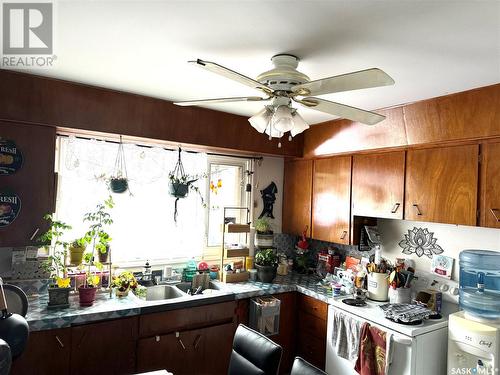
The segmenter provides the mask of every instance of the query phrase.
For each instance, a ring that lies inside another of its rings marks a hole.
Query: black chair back
[[[326,375],[326,373],[318,368],[314,366],[300,357],[296,357],[294,361],[290,375]]]
[[[244,325],[240,324],[236,331],[233,342],[233,348],[230,360],[228,375],[277,375],[282,355],[282,347],[263,335],[249,328]]]

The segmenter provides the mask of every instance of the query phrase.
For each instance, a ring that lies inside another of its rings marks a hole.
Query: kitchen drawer
[[[300,331],[299,333],[297,347],[297,355],[302,357],[309,362],[321,369],[325,370],[326,343],[326,337],[321,339],[315,336],[309,334],[305,332]]]
[[[163,312],[149,314],[140,316],[139,325],[139,337],[149,337],[157,335],[166,334],[171,332],[204,327],[212,325],[233,322],[235,318],[236,302],[232,301],[223,303],[174,310]]]
[[[307,313],[315,316],[326,321],[327,319],[327,304],[314,298],[305,295],[299,294],[299,309]]]
[[[325,339],[326,337],[327,321],[310,314],[301,311],[299,313],[298,326],[299,332],[302,332],[320,339]]]

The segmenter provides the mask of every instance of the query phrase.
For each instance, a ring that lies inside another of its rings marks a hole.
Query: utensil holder
[[[388,275],[385,273],[378,273],[372,272],[368,274],[367,282],[368,286],[367,291],[368,289],[368,298],[372,300],[377,301],[384,302],[388,300],[388,292],[389,288],[388,283],[388,279],[387,281]]]

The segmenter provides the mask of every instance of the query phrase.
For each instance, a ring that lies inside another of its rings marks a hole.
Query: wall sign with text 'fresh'
[[[0,228],[5,227],[11,224],[15,220],[19,213],[21,209],[21,201],[19,197],[15,194],[7,193],[0,193]]]
[[[22,167],[23,161],[23,157],[21,152],[13,141],[0,138],[0,175],[9,175],[13,174]]]

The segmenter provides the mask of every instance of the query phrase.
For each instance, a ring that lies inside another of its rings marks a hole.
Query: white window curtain
[[[94,210],[96,205],[112,195],[115,205],[111,212],[114,222],[109,229],[113,262],[123,263],[150,260],[166,261],[183,259],[201,255],[205,242],[205,210],[202,206],[200,196],[192,190],[186,198],[179,199],[177,223],[173,220],[175,198],[169,195],[168,173],[173,170],[179,153],[156,147],[148,148],[130,144],[124,144],[124,150],[130,191],[122,194],[111,194],[108,189],[106,181],[112,174],[119,144],[95,140],[86,140],[73,137],[58,137],[59,180],[56,216],[69,224],[74,228],[69,232],[67,241],[83,236],[89,225],[82,220],[84,213]],[[182,160],[186,173],[193,175],[205,174],[207,167],[207,154],[182,152]],[[205,197],[206,182],[203,178],[196,183],[202,196]]]

